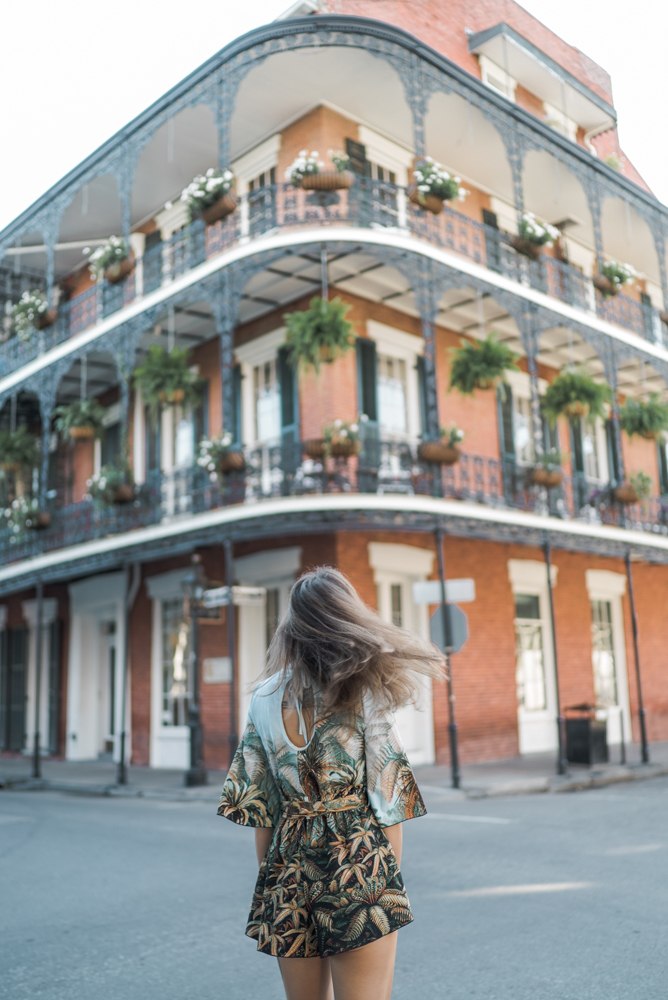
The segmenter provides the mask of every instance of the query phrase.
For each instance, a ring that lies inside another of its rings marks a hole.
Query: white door
[[[547,594],[542,590],[536,589],[532,592],[515,592],[516,681],[517,685],[519,748],[521,754],[555,750],[557,745],[556,695]]]

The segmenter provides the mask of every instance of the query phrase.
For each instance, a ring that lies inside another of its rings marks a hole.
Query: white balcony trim
[[[475,520],[481,523],[515,526],[565,537],[596,539],[623,544],[626,548],[638,546],[668,553],[668,536],[658,537],[649,532],[593,524],[577,520],[567,521],[533,513],[489,507],[466,501],[450,500],[419,496],[364,494],[353,494],[270,499],[178,518],[150,526],[67,547],[0,568],[0,583],[20,577],[27,572],[27,566],[34,573],[48,570],[63,562],[72,565],[81,560],[113,552],[122,553],[141,549],[154,542],[165,541],[207,528],[219,528],[245,521],[258,520],[291,514],[308,516],[318,512],[368,511],[391,512],[408,515],[416,513],[462,520]]]
[[[82,346],[88,345],[148,309],[167,301],[174,295],[191,287],[225,267],[275,249],[292,248],[296,245],[350,243],[358,245],[387,247],[424,256],[469,276],[482,280],[521,299],[541,306],[564,318],[579,323],[663,361],[668,361],[668,350],[599,318],[594,314],[580,310],[546,294],[528,287],[454,253],[436,248],[410,235],[393,231],[368,230],[350,226],[333,228],[311,226],[302,231],[282,231],[241,244],[204,262],[166,285],[133,302],[89,329],[61,343],[0,380],[0,393],[4,393]]]

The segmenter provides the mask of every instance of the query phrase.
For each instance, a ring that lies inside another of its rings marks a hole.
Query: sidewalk
[[[450,766],[419,766],[414,769],[419,783],[427,792],[437,792],[458,799],[542,793],[571,792],[600,787],[620,782],[643,780],[668,774],[668,743],[654,743],[649,747],[650,764],[640,764],[640,747],[634,744],[627,747],[627,764],[612,763],[594,766],[570,765],[567,775],[557,776],[555,756],[551,754],[538,754],[479,764],[464,764],[461,768],[460,790],[452,790]],[[43,790],[93,796],[140,797],[174,801],[203,801],[216,803],[226,772],[212,770],[208,772],[208,786],[185,788],[183,771],[129,766],[126,785],[117,785],[117,766],[109,761],[66,762],[48,759],[41,762],[41,779],[32,779],[32,760],[27,757],[0,757],[0,789]]]

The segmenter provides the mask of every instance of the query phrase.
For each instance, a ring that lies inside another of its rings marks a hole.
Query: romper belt
[[[287,802],[283,811],[282,818],[286,821],[321,817],[328,813],[337,813],[359,808],[365,805],[365,800],[360,795],[353,794],[329,800],[292,799]]]

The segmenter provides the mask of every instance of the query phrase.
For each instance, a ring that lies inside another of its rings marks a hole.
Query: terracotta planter
[[[104,274],[105,280],[112,284],[120,283],[134,270],[135,264],[135,260],[134,255],[130,254],[129,256],[119,261],[114,262],[105,269]]]
[[[408,189],[408,199],[415,205],[420,208],[428,211],[435,215],[440,214],[443,210],[444,204],[444,200],[432,194],[421,193],[415,185],[411,185]]]
[[[306,456],[314,460],[321,460],[325,457],[326,451],[325,442],[323,438],[316,438],[314,439],[309,439],[303,442],[303,451]]]
[[[20,472],[21,468],[21,464],[16,462],[0,462],[0,467],[4,472],[11,473],[16,473]]]
[[[565,415],[571,418],[586,417],[589,413],[590,409],[589,404],[579,400],[574,400],[574,401],[565,405],[563,411]]]
[[[237,206],[237,198],[235,194],[230,191],[213,203],[200,211],[201,217],[207,225],[212,225],[234,212]]]
[[[350,188],[354,182],[354,174],[348,170],[342,171],[328,170],[312,174],[306,174],[302,179],[299,186],[304,190],[311,191],[328,191],[345,190]]]
[[[538,466],[530,471],[530,480],[532,484],[550,489],[561,485],[563,478],[563,471],[559,468],[550,469],[544,467]]]
[[[476,385],[476,388],[481,391],[494,390],[500,385],[503,380],[502,376],[498,376],[491,378],[484,378],[479,380]]]
[[[595,274],[592,278],[592,283],[597,290],[606,297],[617,295],[620,289],[620,287],[604,275],[600,274]]]
[[[613,489],[613,496],[616,502],[626,505],[629,505],[637,503],[639,499],[638,494],[634,486],[629,483],[623,483]]]
[[[30,530],[44,530],[51,526],[51,515],[49,512],[41,511],[34,515],[29,527]]]
[[[133,485],[129,483],[123,483],[116,487],[113,493],[113,503],[115,504],[122,505],[134,501],[135,489]]]
[[[94,439],[96,433],[94,428],[86,425],[80,426],[69,427],[68,434],[71,440],[78,441],[90,440]]]
[[[540,256],[544,245],[538,244],[526,238],[519,235],[511,235],[510,240],[510,245],[519,253],[533,260],[537,260]]]
[[[158,395],[160,402],[167,405],[177,405],[183,402],[185,398],[185,390],[181,388],[176,389],[167,391],[167,390],[160,392]]]
[[[340,440],[342,441],[331,442],[328,447],[328,454],[335,458],[347,458],[359,454],[362,444],[358,441],[352,441]]]
[[[219,459],[219,469],[222,474],[229,474],[235,472],[242,472],[245,468],[245,458],[243,452],[239,451],[229,451]]]
[[[640,436],[645,440],[654,441],[658,440],[659,436],[660,436],[660,432],[655,432],[647,431],[641,433]]]
[[[461,456],[461,452],[458,446],[449,444],[443,441],[423,441],[418,448],[418,457],[422,461],[434,464],[448,465],[452,465],[458,462]]]
[[[42,330],[47,328],[54,324],[57,318],[57,311],[55,308],[51,308],[38,315],[34,325],[39,329]]]

